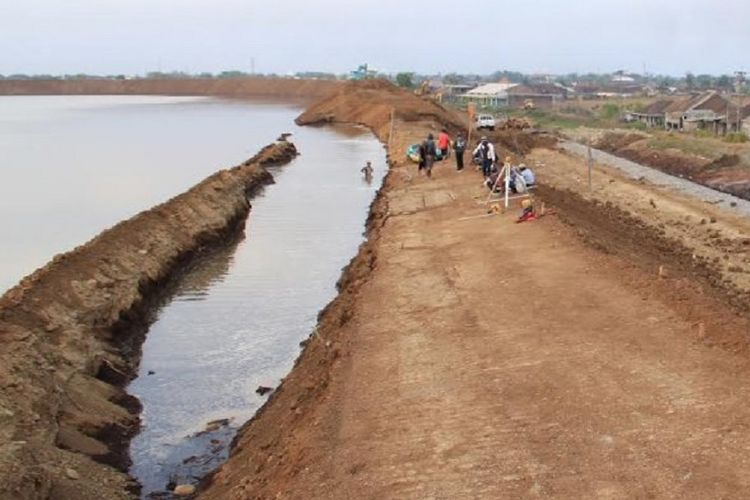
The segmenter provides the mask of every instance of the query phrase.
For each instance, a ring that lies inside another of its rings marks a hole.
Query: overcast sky
[[[249,71],[254,58],[256,71],[282,73],[305,70],[345,72],[365,62],[385,72],[416,71],[421,73],[456,72],[489,73],[499,69],[557,73],[625,70],[680,75],[688,72],[721,74],[745,68],[750,40],[750,1],[744,0],[452,0],[0,0],[0,74],[23,73],[143,73],[157,70],[206,71],[215,72],[231,69]]]

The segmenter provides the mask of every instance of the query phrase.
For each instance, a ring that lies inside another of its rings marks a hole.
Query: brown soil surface
[[[230,460],[213,475],[199,496],[208,499],[281,498],[737,498],[750,487],[746,473],[750,438],[748,323],[746,316],[750,279],[745,272],[750,251],[750,224],[696,200],[680,197],[661,188],[631,181],[604,167],[596,168],[593,193],[583,192],[584,162],[551,149],[537,149],[525,157],[541,181],[539,197],[557,210],[536,221],[515,224],[518,207],[503,215],[486,216],[486,193],[473,169],[458,173],[449,164],[437,164],[432,181],[417,174],[415,166],[403,160],[405,148],[434,128],[433,120],[397,121],[392,139],[386,133],[387,105],[372,120],[374,131],[391,146],[391,170],[372,209],[367,240],[340,281],[341,295],[321,314],[320,322],[294,369],[260,413],[240,431]],[[342,120],[366,123],[371,119],[344,113]],[[324,121],[339,120],[331,110]],[[349,105],[372,109],[355,100]]]
[[[117,95],[121,94],[142,95],[162,95],[217,96],[241,98],[250,97],[277,99],[298,99],[304,101],[320,99],[337,90],[342,84],[334,81],[285,79],[277,78],[249,78],[213,79],[146,79],[124,80],[46,80],[36,81],[0,80],[0,95]]]
[[[725,154],[717,150],[715,157],[706,157],[685,152],[675,148],[655,149],[649,145],[649,137],[642,134],[614,132],[603,133],[592,146],[638,163],[656,168],[669,174],[689,179],[708,187],[746,199],[750,199],[750,171],[738,154],[730,152]],[[711,140],[696,138],[696,141]]]
[[[292,143],[282,142],[269,146],[242,165],[219,172],[171,200],[119,224],[72,251],[59,256],[0,297],[0,491],[0,499],[107,499],[132,498],[137,486],[126,476],[128,440],[139,427],[139,403],[121,389],[134,372],[151,305],[157,300],[166,283],[193,258],[214,245],[224,244],[238,233],[250,209],[248,195],[273,179],[264,167],[287,162],[297,154]]]

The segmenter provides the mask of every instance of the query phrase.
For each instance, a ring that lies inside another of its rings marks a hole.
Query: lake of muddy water
[[[218,169],[236,164],[255,154],[259,148],[275,139],[279,133],[290,129],[299,108],[274,104],[249,104],[199,97],[125,96],[0,96],[0,294],[60,252],[69,250],[114,224],[183,191]]]

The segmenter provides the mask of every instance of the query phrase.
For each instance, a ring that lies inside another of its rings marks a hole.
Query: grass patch
[[[689,154],[696,155],[708,158],[714,158],[720,155],[720,151],[717,150],[717,147],[708,140],[688,135],[681,136],[675,135],[662,134],[649,140],[648,145],[649,147],[660,150],[673,149]]]
[[[736,132],[727,134],[724,138],[724,142],[733,143],[744,143],[748,142],[748,136],[743,132]]]

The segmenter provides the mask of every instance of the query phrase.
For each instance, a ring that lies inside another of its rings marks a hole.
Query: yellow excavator
[[[433,93],[430,88],[430,82],[424,79],[414,91],[414,94],[421,97],[428,97],[442,103],[443,94],[443,90],[439,90]]]
[[[414,91],[415,95],[422,96],[424,96],[430,93],[429,86],[429,81],[425,80],[424,79]]]

